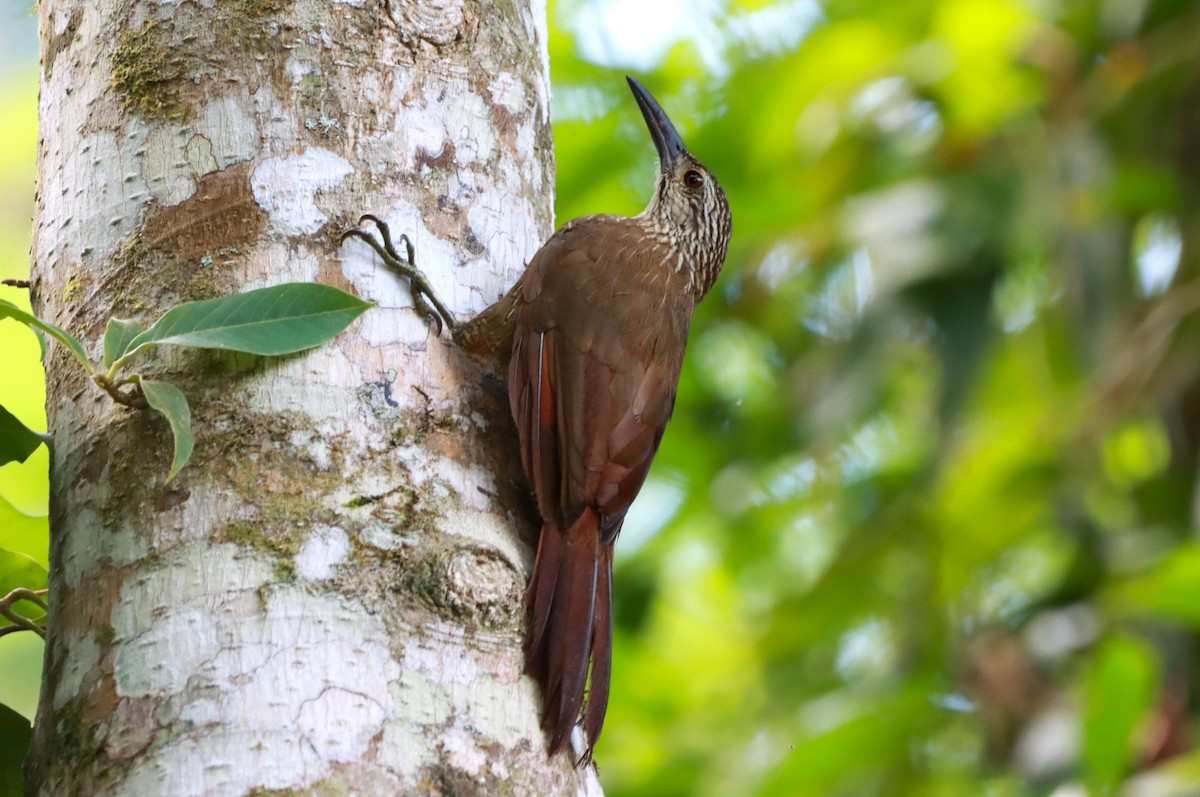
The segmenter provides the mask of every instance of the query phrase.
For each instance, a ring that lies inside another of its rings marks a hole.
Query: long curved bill
[[[634,78],[627,76],[627,80],[644,118],[659,155],[662,172],[672,172],[679,157],[687,152],[686,148],[674,125],[654,97]]]

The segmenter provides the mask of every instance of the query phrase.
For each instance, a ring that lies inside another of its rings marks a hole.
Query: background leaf
[[[140,384],[150,407],[165,416],[170,425],[173,437],[173,459],[166,481],[171,481],[187,462],[191,455],[195,442],[190,427],[190,408],[184,395],[178,388],[168,382],[140,379]]]
[[[22,512],[4,497],[0,495],[0,548],[24,554],[38,562],[44,568],[48,567],[48,518],[44,515],[30,515]]]
[[[24,462],[43,441],[42,436],[24,426],[22,422],[0,404],[0,465],[4,465],[10,462]]]
[[[324,343],[332,339],[372,304],[330,286],[308,283],[291,283],[251,291],[237,295],[183,304],[171,309],[153,325],[135,338],[129,345],[130,352],[141,346],[151,344],[171,344],[231,350],[269,356],[298,352]]]
[[[1194,628],[1200,628],[1200,602],[1197,598],[1197,592],[1200,588],[1200,544],[1191,544],[1173,551],[1146,572],[1118,583],[1111,590],[1108,597],[1113,612],[1123,616],[1153,615],[1189,624]]]
[[[31,724],[28,720],[7,706],[0,704],[0,797],[21,797],[24,793],[21,775],[21,765],[28,750],[31,738]]]
[[[23,588],[37,590],[46,589],[48,576],[46,568],[27,555],[0,548],[0,598],[14,589]],[[43,613],[33,604],[23,603],[18,611],[25,616],[35,618]],[[0,618],[0,626],[8,623]]]
[[[1107,641],[1099,650],[1088,680],[1084,755],[1091,784],[1102,793],[1120,781],[1131,764],[1134,732],[1151,707],[1157,687],[1157,675],[1152,651],[1142,641],[1119,635]]]

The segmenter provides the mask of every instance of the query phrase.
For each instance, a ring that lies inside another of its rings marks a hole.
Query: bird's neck
[[[724,255],[712,252],[695,230],[686,229],[671,218],[657,192],[649,205],[634,219],[642,226],[648,236],[657,241],[670,255],[668,267],[687,277],[688,289],[697,304],[716,282]]]

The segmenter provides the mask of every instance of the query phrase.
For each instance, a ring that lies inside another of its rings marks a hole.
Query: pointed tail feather
[[[532,609],[530,637],[526,655],[526,672],[540,681],[543,694],[542,724],[549,736],[549,751],[552,755],[565,747],[582,711],[590,664],[591,687],[586,714],[585,728],[589,749],[599,735],[607,703],[611,665],[611,576],[612,546],[600,542],[600,518],[595,509],[588,507],[564,533],[550,523],[544,525],[532,579],[525,596]]]
[[[547,681],[546,664],[547,660],[545,635],[553,602],[553,595],[558,577],[562,554],[563,536],[557,527],[550,523],[545,523],[541,532],[533,573],[524,597],[525,604],[531,609],[531,622],[526,647],[526,673],[535,678],[544,688]]]
[[[588,749],[583,760],[590,761],[592,750],[602,729],[608,703],[611,673],[612,639],[613,632],[612,617],[612,594],[611,590],[612,574],[613,544],[602,544],[597,581],[591,655],[592,659],[590,683],[584,719],[584,728]]]

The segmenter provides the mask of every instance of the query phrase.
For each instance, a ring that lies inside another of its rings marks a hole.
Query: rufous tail
[[[587,507],[565,532],[551,523],[545,523],[542,530],[532,578],[524,598],[531,609],[531,626],[526,655],[526,671],[542,686],[543,700],[542,728],[548,733],[551,756],[565,747],[583,708],[583,727],[588,749],[583,758],[588,759],[602,728],[609,695],[612,643],[612,612],[611,593],[613,544],[601,542],[600,517],[594,508]],[[586,710],[583,703],[587,689]]]

